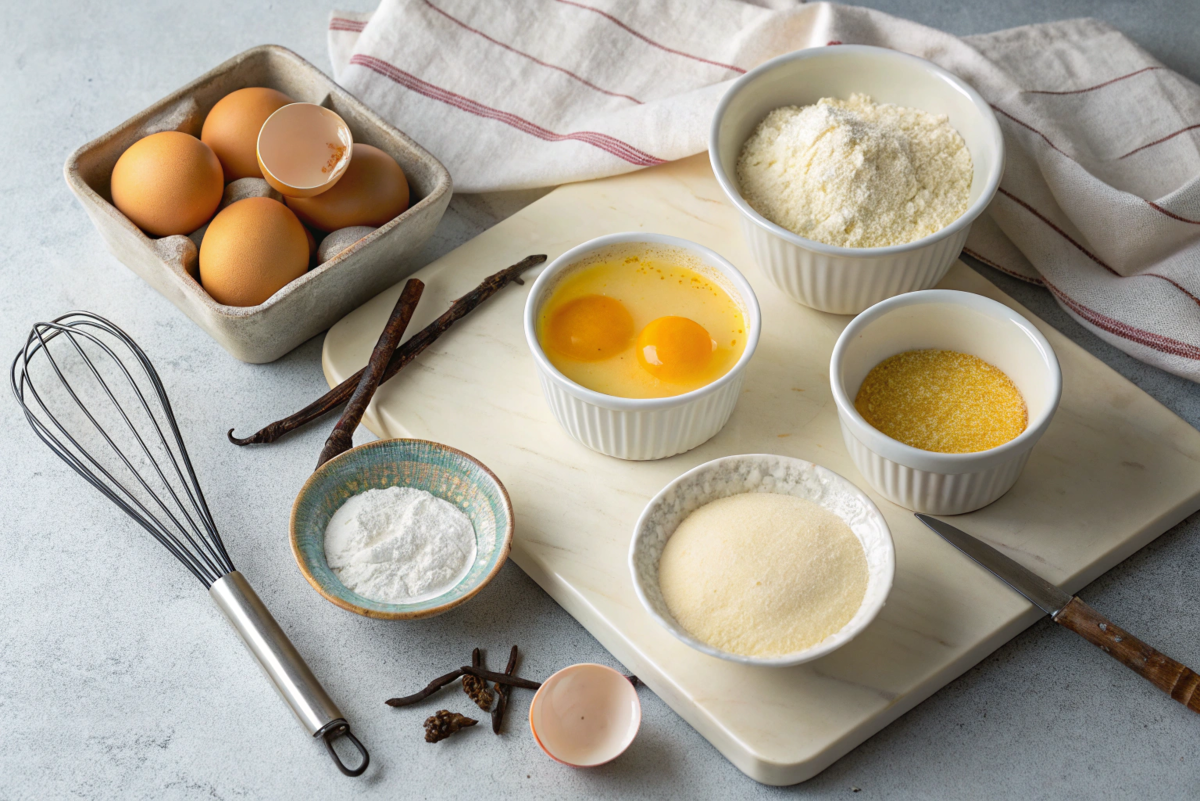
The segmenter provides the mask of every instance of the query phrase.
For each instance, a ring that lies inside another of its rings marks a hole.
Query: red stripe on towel
[[[1039,212],[1026,202],[1000,186],[997,191],[1020,205],[1069,242],[1090,259],[1114,275],[1121,275],[1097,256],[1074,239],[1053,222]]]
[[[1119,157],[1119,159],[1123,159],[1154,146],[1158,145],[1186,132],[1200,128],[1200,124],[1194,124],[1154,141],[1139,147]]]
[[[997,191],[1022,206],[1088,257],[1113,275],[1122,278],[1152,277],[1167,282],[1184,294],[1196,304],[1200,306],[1200,299],[1173,279],[1162,275],[1148,272],[1140,273],[1130,276],[1123,276],[1104,262],[1097,256],[1071,237],[1057,225],[1039,212],[1026,202],[1001,187]]]
[[[665,162],[611,136],[597,132],[585,131],[562,134],[556,133],[511,113],[501,111],[426,82],[380,59],[364,55],[355,55],[350,60],[351,64],[365,67],[417,93],[480,117],[501,122],[528,134],[547,141],[579,141],[589,144],[637,166],[653,166]]]
[[[1152,201],[1146,200],[1145,202],[1154,209],[1167,216],[1178,221],[1194,225],[1200,225],[1200,221],[1188,219],[1172,212],[1160,206]]]
[[[996,106],[991,106],[995,111],[1014,122],[1039,136],[1053,149],[1075,162],[1079,163],[1076,159],[1055,145],[1047,136],[1037,129]],[[1143,198],[1139,198],[1154,210],[1177,221],[1200,226],[1200,221],[1193,220],[1183,217],[1164,208],[1152,201]]]
[[[1035,278],[1031,278],[1026,275],[1002,266],[995,262],[968,248],[964,247],[963,252],[969,256],[1003,273],[1031,284],[1042,286],[1046,286],[1042,280]]]
[[[564,68],[543,61],[533,56],[495,39],[479,30],[468,25],[432,3],[428,0],[424,0],[426,5],[450,21],[468,31],[477,35],[498,46],[547,68],[563,73],[594,90],[610,96],[624,98],[638,104],[644,104],[639,99],[628,95],[604,89],[576,74]]]
[[[993,110],[1019,125],[1036,134],[1042,138],[1052,149],[1074,160],[1071,156],[1053,143],[1047,136],[1037,129],[996,106],[992,105]]]
[[[329,26],[329,30],[342,31],[361,32],[364,30],[367,23],[343,18],[331,18]]]
[[[572,6],[595,13],[607,19],[630,34],[652,46],[669,53],[691,59],[700,62],[730,70],[744,75],[746,70],[736,66],[710,60],[668,47],[653,40],[632,28],[617,18],[597,8],[570,0],[555,0],[557,2]]]
[[[1025,94],[1064,95],[1080,94],[1093,91],[1127,79],[1146,72],[1164,68],[1160,66],[1149,66],[1125,75],[1120,76],[1090,87],[1073,90],[1060,91],[1038,90],[1025,90]]]
[[[1200,348],[1174,339],[1135,328],[1089,308],[1071,298],[1047,280],[1046,285],[1061,302],[1071,311],[1092,325],[1107,332],[1161,352],[1194,360],[1200,360]]]

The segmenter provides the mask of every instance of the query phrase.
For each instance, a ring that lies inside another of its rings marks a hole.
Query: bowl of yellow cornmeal
[[[690,647],[715,657],[751,665],[785,667],[811,661],[838,649],[864,630],[883,607],[892,584],[895,567],[894,545],[885,519],[868,497],[847,479],[821,466],[795,458],[766,454],[727,456],[701,465],[676,478],[650,501],[636,524],[629,559],[635,590],[644,608],[665,628]]]
[[[914,511],[938,515],[969,513],[998,500],[1016,483],[1034,447],[1050,425],[1062,393],[1062,376],[1054,351],[1037,327],[1014,309],[978,294],[947,290],[928,290],[901,295],[878,303],[854,319],[840,335],[831,357],[830,382],[847,450],[868,484],[889,500]]]

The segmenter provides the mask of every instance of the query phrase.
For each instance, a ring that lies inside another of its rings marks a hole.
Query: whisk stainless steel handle
[[[70,467],[136,521],[199,579],[308,733],[322,739],[337,767],[348,776],[360,776],[369,765],[369,754],[274,618],[230,559],[207,506],[161,380],[144,352],[124,331],[103,318],[87,312],[73,312],[50,322],[35,324],[11,368],[11,389],[37,436]],[[332,746],[336,739],[345,738],[357,748],[362,760],[356,768],[347,767]]]
[[[240,572],[234,571],[215,581],[209,589],[210,596],[240,636],[248,649],[294,714],[310,735],[323,739],[334,761],[342,772],[350,776],[360,775],[368,765],[369,755],[364,747],[351,732],[343,714],[326,692],[263,603]],[[342,735],[356,745],[363,762],[355,769],[347,768],[332,747],[332,741]]]

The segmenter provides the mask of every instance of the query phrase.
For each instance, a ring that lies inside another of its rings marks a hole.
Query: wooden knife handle
[[[1148,645],[1114,624],[1078,598],[1074,596],[1069,603],[1052,618],[1055,622],[1080,635],[1193,711],[1200,712],[1200,675]]]

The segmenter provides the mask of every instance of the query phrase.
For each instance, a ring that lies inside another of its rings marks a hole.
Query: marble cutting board
[[[364,421],[377,436],[429,438],[462,449],[494,469],[511,494],[517,520],[512,558],[625,665],[747,775],[763,783],[787,786],[808,779],[956,677],[1036,620],[1041,613],[917,522],[909,512],[871,493],[843,446],[826,373],[834,341],[850,318],[820,313],[795,304],[773,289],[756,267],[704,155],[622,176],[561,187],[415,274],[428,284],[409,331],[417,331],[485,276],[534,252],[554,258],[576,244],[607,233],[642,230],[677,235],[712,247],[744,272],[762,304],[763,333],[738,406],[723,432],[695,451],[652,463],[623,462],[586,450],[559,428],[544,401],[522,333],[522,310],[531,282],[503,289],[379,391]],[[751,452],[780,453],[820,463],[863,487],[884,512],[895,540],[898,564],[894,588],[882,613],[858,639],[821,660],[785,670],[742,666],[702,655],[668,635],[638,604],[626,564],[633,526],[645,503],[674,476],[715,457]],[[1025,311],[1049,339],[1063,367],[1064,391],[1060,410],[1015,487],[1001,501],[953,521],[1073,593],[1200,507],[1200,433],[1092,356]],[[402,287],[399,283],[340,321],[327,335],[322,356],[326,377],[332,386],[363,366]],[[1019,309],[1018,304],[960,262],[939,286],[981,293]]]

